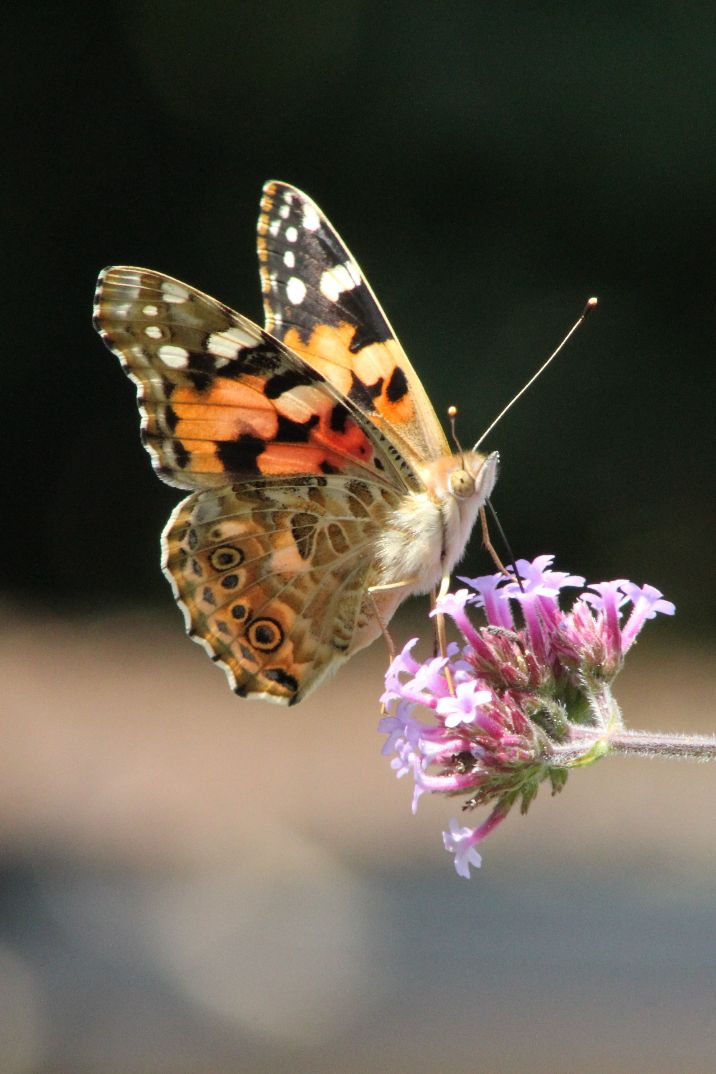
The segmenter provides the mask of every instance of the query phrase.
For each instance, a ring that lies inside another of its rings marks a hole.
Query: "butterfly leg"
[[[381,614],[376,600],[374,594],[374,589],[379,587],[370,587],[368,590],[368,595],[372,605],[375,616],[379,624],[388,649],[389,659],[389,664],[392,664],[396,655],[395,645],[386,623]]]
[[[370,586],[368,591],[371,593],[387,591],[411,586],[416,582],[416,578],[412,577],[407,579],[401,580],[396,582],[381,584]]]
[[[440,654],[441,650],[439,633],[437,620],[436,616],[432,616],[433,620],[433,659],[437,658]],[[437,589],[433,587],[430,593],[430,604],[431,612],[435,610],[437,599]]]
[[[381,614],[376,600],[374,594],[380,592],[384,592],[401,588],[409,587],[415,583],[414,577],[396,582],[374,585],[369,587],[367,592],[372,604],[374,613],[386,641],[388,649],[390,662],[394,661],[396,653],[395,646],[386,624]]]
[[[439,654],[442,658],[447,660],[447,643],[445,623],[445,616],[439,612],[434,616],[436,627],[436,648]],[[433,590],[431,597],[432,606],[434,610],[438,600],[445,596],[449,589],[450,583],[450,574],[445,574],[442,578],[440,586],[438,591]],[[454,683],[449,666],[446,664],[444,671],[450,692],[455,696],[455,690]]]
[[[435,630],[433,650],[434,657],[440,656],[444,658],[447,654],[447,648],[444,616],[439,613],[434,616]],[[439,590],[434,587],[431,591],[431,610],[434,611],[436,607],[438,599],[442,598],[447,592],[449,587],[450,579],[449,575],[444,575],[441,581]]]
[[[508,578],[512,578],[512,576],[500,559],[491,541],[489,533],[486,512],[484,506],[480,510],[480,516],[483,546],[491,557],[500,572]]]

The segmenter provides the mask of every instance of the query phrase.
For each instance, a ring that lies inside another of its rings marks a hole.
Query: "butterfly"
[[[257,243],[266,324],[264,329],[204,293],[159,272],[121,265],[100,273],[94,307],[94,326],[137,388],[142,440],[161,479],[191,493],[174,509],[162,537],[162,566],[184,615],[187,631],[224,670],[237,695],[293,705],[308,695],[326,675],[381,634],[399,604],[410,594],[431,592],[461,558],[478,515],[496,483],[498,453],[452,452],[432,405],[353,256],[316,204],[294,186],[272,180],[263,186]]]

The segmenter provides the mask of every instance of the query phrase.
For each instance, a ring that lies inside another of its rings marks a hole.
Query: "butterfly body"
[[[425,491],[406,493],[385,520],[385,526],[378,542],[379,558],[383,572],[383,584],[394,584],[401,580],[410,581],[405,595],[427,593],[438,585],[444,575],[450,572],[463,555],[479,511],[491,493],[497,476],[498,455],[494,453],[487,458],[474,451],[438,459],[422,468],[421,477]],[[460,495],[455,492],[456,476],[460,483]]]
[[[191,635],[225,671],[238,695],[292,704],[306,696],[330,672],[376,637],[408,595],[430,591],[461,557],[479,511],[497,479],[497,454],[451,453],[427,396],[352,256],[325,218],[307,196],[286,184],[268,183],[264,189],[258,243],[266,316],[265,330],[189,285],[150,270],[123,266],[107,269],[99,277],[94,324],[137,387],[143,441],[162,480],[191,492],[173,513],[163,535],[163,565]]]

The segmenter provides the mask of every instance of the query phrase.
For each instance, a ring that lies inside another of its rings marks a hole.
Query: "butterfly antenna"
[[[458,411],[456,406],[450,405],[447,409],[447,414],[450,426],[451,437],[458,451],[463,455],[463,450],[456,433],[456,420]]]
[[[473,450],[477,450],[481,444],[512,407],[540,376],[557,356],[588,315],[597,305],[599,300],[595,297],[591,297],[587,301],[580,316],[551,355],[521,389],[503,409],[483,433],[474,446]]]
[[[524,592],[521,576],[517,567],[515,557],[495,509],[490,499],[488,499],[484,502],[489,510],[498,532],[508,554],[508,559],[514,575],[514,579],[517,581],[520,591]]]

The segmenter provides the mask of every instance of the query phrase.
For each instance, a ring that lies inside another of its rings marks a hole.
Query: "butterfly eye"
[[[457,498],[466,498],[472,495],[475,490],[475,482],[472,476],[464,469],[460,469],[452,472],[449,478],[449,484],[451,493]]]

